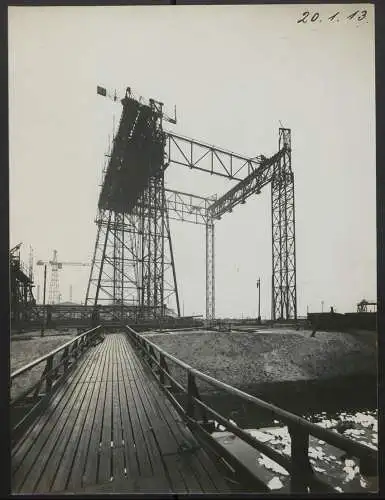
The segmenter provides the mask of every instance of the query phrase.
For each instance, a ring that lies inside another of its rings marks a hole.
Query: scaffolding
[[[271,316],[273,320],[297,319],[294,177],[291,162],[291,129],[279,128],[278,151],[269,158],[261,155],[251,158],[167,131],[163,130],[163,104],[152,99],[146,104],[141,99],[134,99],[128,87],[125,97],[120,101],[123,107],[119,128],[115,136],[99,199],[95,251],[86,296],[86,305],[111,304],[131,304],[136,312],[137,318],[162,318],[165,314],[167,301],[173,297],[177,311],[180,316],[178,289],[169,222],[170,219],[204,225],[206,232],[206,319],[215,319],[215,251],[214,246],[215,224],[227,213],[250,197],[259,195],[264,186],[271,184],[272,254],[272,297]],[[174,164],[229,179],[237,184],[221,196],[204,197],[165,188],[164,174]],[[98,94],[107,95],[105,89],[98,87]]]

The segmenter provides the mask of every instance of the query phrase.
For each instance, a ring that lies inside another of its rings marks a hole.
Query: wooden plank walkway
[[[131,493],[171,492],[175,493],[192,492],[231,492],[221,472],[198,443],[161,390],[149,369],[143,365],[124,334],[107,334],[103,342],[89,351],[69,378],[57,391],[48,406],[12,450],[12,493],[73,493],[114,492]],[[187,443],[191,446],[192,451],[181,451],[180,446]]]

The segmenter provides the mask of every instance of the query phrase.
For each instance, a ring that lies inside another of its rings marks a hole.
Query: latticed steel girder
[[[206,223],[206,317],[212,320],[215,316],[215,283],[214,260],[214,220],[219,219],[224,213],[229,212],[237,205],[245,202],[247,198],[254,194],[258,194],[265,185],[271,183],[272,209],[272,319],[286,319],[297,318],[296,269],[295,236],[294,179],[294,175],[291,168],[291,130],[282,128],[279,131],[279,151],[270,158],[259,157],[258,162],[253,161],[253,166],[258,165],[244,179],[213,203],[206,207],[205,219]]]
[[[231,212],[234,207],[240,203],[244,203],[248,197],[254,194],[259,193],[261,189],[271,181],[273,177],[275,166],[283,156],[285,150],[281,150],[270,158],[264,158],[258,168],[256,169],[245,178],[211,205],[208,209],[210,216],[217,219],[221,217],[226,212]]]
[[[207,198],[184,192],[168,189],[164,189],[166,212],[168,219],[183,222],[205,225],[209,219],[208,210],[209,206],[215,201],[216,197],[214,196]],[[146,203],[146,207],[153,206],[153,202],[150,200],[138,203],[130,212],[133,215],[139,215],[142,203]]]
[[[183,222],[188,222],[206,225],[209,220],[208,209],[216,199],[215,196],[208,198],[173,190],[167,189],[165,191],[167,210],[170,219],[177,220]]]
[[[170,163],[175,164],[206,172],[233,180],[241,181],[244,177],[249,175],[259,167],[259,162],[255,159],[243,156],[222,148],[220,148],[167,131],[166,136],[165,161],[165,169]]]
[[[209,320],[215,317],[214,228],[214,221],[254,194],[258,194],[265,185],[271,182],[272,196],[272,249],[273,253],[272,284],[272,319],[297,317],[296,295],[294,177],[291,168],[291,145],[290,130],[281,128],[279,132],[279,152],[270,158],[260,157],[249,158],[230,151],[163,130],[162,125],[162,104],[151,100],[149,107],[127,96],[122,102],[124,110],[99,202],[99,208],[105,209],[98,224],[98,242],[95,248],[95,255],[101,252],[103,263],[96,274],[97,288],[107,290],[107,282],[112,286],[113,304],[118,294],[124,303],[124,280],[135,288],[137,302],[143,311],[152,310],[156,316],[162,314],[168,281],[165,277],[165,266],[166,238],[172,273],[170,292],[176,294],[178,313],[179,305],[169,223],[169,219],[205,225],[206,231],[206,315]],[[218,199],[206,198],[183,192],[164,189],[164,172],[170,164],[180,165],[239,182],[233,188]],[[111,275],[102,270],[105,263],[113,266]],[[129,261],[130,271],[117,270],[116,261],[123,268]],[[117,244],[121,247],[108,254],[107,249]],[[128,196],[130,185],[135,192]],[[115,283],[119,276],[122,282]],[[125,244],[125,238],[129,238],[129,243]],[[93,269],[97,260],[94,256]],[[104,230],[104,238],[99,236]]]

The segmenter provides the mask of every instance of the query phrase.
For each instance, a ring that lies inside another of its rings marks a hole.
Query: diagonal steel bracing
[[[165,150],[166,156],[166,166],[172,164],[186,166],[191,169],[198,170],[233,180],[241,180],[260,166],[255,160],[232,152],[228,150],[211,145],[167,131],[166,134],[167,141]]]
[[[284,154],[284,151],[280,151],[270,158],[262,158],[259,160],[260,164],[257,169],[256,169],[240,182],[211,205],[208,209],[208,211],[211,217],[219,219],[225,212],[231,212],[234,207],[240,203],[244,203],[248,197],[254,194],[259,194],[260,190],[272,180],[275,167]]]
[[[296,264],[295,227],[294,182],[294,176],[291,166],[291,130],[282,128],[279,131],[279,147],[284,152],[280,159],[275,165],[271,185],[272,234],[272,320],[297,318]]]
[[[86,303],[96,304],[106,300],[114,304],[132,301],[141,317],[162,317],[166,300],[174,295],[179,316],[179,301],[171,239],[169,219],[204,225],[206,230],[206,317],[212,320],[215,316],[214,221],[260,191],[267,184],[271,184],[272,232],[272,319],[297,318],[295,236],[294,177],[291,167],[291,134],[289,129],[279,129],[279,151],[269,159],[262,156],[251,158],[167,131],[162,128],[162,104],[150,99],[149,106],[133,99],[130,91],[122,101],[123,111],[118,133],[115,138],[99,201],[98,232],[90,278],[87,291]],[[164,188],[164,172],[170,164],[185,166],[192,170],[198,170],[239,182],[220,198],[207,198]]]
[[[165,300],[175,298],[177,312],[179,316],[179,304],[168,219],[164,185],[164,158],[165,136],[162,129],[162,104],[152,100],[146,105],[134,100],[128,95],[122,100],[123,111],[99,199],[99,216],[97,220],[98,230],[90,276],[86,297],[86,304],[122,304],[122,315],[124,310],[123,305],[134,305],[138,318],[159,318],[164,316],[166,312]]]
[[[214,222],[211,218],[207,220],[206,229],[206,319],[215,319],[215,270],[214,233]]]

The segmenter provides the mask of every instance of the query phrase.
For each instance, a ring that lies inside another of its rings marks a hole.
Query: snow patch
[[[262,454],[262,457],[259,457],[257,460],[259,464],[272,471],[282,475],[288,476],[289,474],[285,469],[275,462],[266,456]]]
[[[266,442],[271,440],[272,438],[272,437],[263,432],[253,429],[247,430],[247,432],[252,436],[257,439],[261,442]]]
[[[279,478],[277,477],[275,477],[271,479],[267,485],[270,488],[268,489],[274,490],[279,489],[283,487],[283,485]]]

